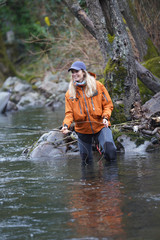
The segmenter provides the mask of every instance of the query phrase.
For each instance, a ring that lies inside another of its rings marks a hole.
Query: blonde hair
[[[87,97],[92,97],[94,94],[96,90],[96,81],[95,77],[91,76],[87,71],[83,70],[82,70],[84,73],[84,80],[86,81],[85,92]],[[70,97],[76,98],[76,87],[73,82],[72,76],[71,75],[71,80],[69,86],[69,93]]]

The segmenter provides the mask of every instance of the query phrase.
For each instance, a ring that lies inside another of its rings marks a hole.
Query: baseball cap
[[[77,62],[74,62],[68,70],[68,72],[73,69],[76,70],[86,70],[86,67],[84,63],[80,61],[75,61]]]

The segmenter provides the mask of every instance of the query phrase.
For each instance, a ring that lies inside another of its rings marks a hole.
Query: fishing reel
[[[70,133],[70,137],[73,139],[71,140],[78,140],[78,136],[75,131],[72,131],[71,135]]]

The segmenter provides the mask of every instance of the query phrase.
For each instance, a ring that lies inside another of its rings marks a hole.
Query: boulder
[[[153,96],[150,100],[145,103],[142,107],[143,114],[144,118],[148,119],[153,115],[157,113],[160,113],[160,92],[159,92]]]
[[[23,96],[21,98],[17,105],[18,109],[20,109],[28,107],[39,107],[44,106],[45,98],[38,93],[36,92],[29,92],[27,93]]]
[[[29,149],[24,151],[24,153],[28,152],[28,157],[32,159],[39,158],[45,158],[43,157],[55,158],[67,154],[65,153],[77,152],[77,143],[73,146],[69,147],[69,143],[73,141],[69,136],[65,136],[57,129],[56,131],[54,128],[54,130],[47,133],[43,134],[35,144]]]
[[[8,92],[0,92],[0,113],[4,113],[6,110],[7,105],[9,101],[10,95],[10,93]]]
[[[122,152],[128,153],[132,153],[143,154],[148,151],[146,150],[153,144],[149,141],[145,140],[140,143],[142,144],[137,144],[137,141],[135,140],[133,140],[128,136],[124,134],[120,136],[117,139],[117,140],[121,146],[120,148],[119,146],[119,150]]]

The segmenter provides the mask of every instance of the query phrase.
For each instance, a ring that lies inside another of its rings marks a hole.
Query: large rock
[[[40,94],[36,92],[29,92],[27,93],[23,96],[21,98],[17,105],[17,106],[19,109],[29,107],[40,107],[44,105],[45,99],[42,95],[41,97]]]
[[[143,116],[148,119],[153,115],[159,112],[160,114],[160,92],[159,92],[156,94],[148,101],[142,106]]]
[[[39,139],[29,150],[29,152],[27,149],[28,155],[28,157],[32,159],[49,157],[50,158],[55,158],[66,154],[67,152],[77,152],[77,144],[76,144],[70,148],[68,146],[69,141],[73,141],[72,140],[71,138],[68,138],[68,142],[67,143],[66,141],[63,134],[58,130],[55,130],[51,131],[42,135]],[[26,152],[26,151],[27,150],[23,151]],[[69,149],[70,149],[70,151],[68,150]]]
[[[6,109],[8,102],[9,102],[10,94],[9,92],[0,92],[0,113],[4,113]]]
[[[137,140],[139,139],[134,139],[134,140],[130,137],[124,134],[122,135],[117,138],[117,143],[118,141],[120,146],[121,145],[120,147],[119,145],[119,150],[126,153],[130,153],[143,154],[150,150],[150,149],[154,149],[154,146],[151,141],[146,140],[142,140],[141,143],[138,141]]]

